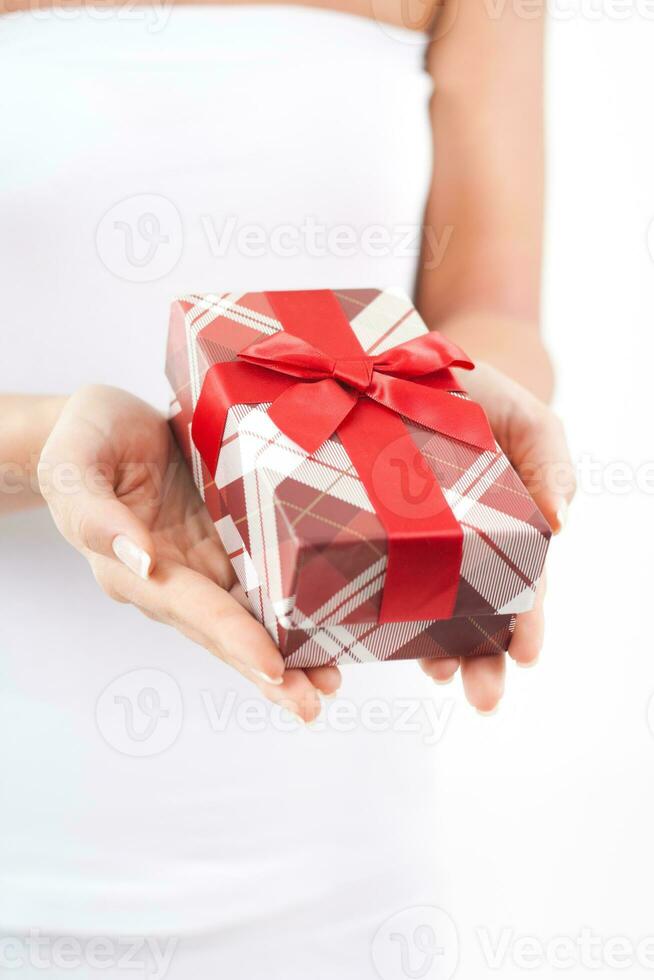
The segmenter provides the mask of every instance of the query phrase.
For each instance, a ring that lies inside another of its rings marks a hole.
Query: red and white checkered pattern
[[[311,456],[283,434],[266,414],[267,404],[234,406],[229,412],[216,473],[210,475],[190,439],[190,425],[207,369],[214,363],[234,360],[238,351],[259,337],[281,330],[264,293],[188,296],[173,304],[166,371],[176,394],[171,423],[254,612],[279,645],[290,666],[303,667],[329,663],[491,653],[508,647],[515,614],[530,609],[546,553],[551,531],[501,450],[486,453],[404,420],[424,459],[433,471],[463,531],[463,559],[454,617],[450,620],[381,624],[377,623],[385,577],[387,544],[384,531],[339,437],[334,435]],[[427,331],[407,296],[394,290],[344,290],[335,293],[364,351],[374,355]]]

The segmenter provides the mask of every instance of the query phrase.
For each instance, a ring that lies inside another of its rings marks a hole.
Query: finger
[[[438,684],[446,684],[452,681],[459,667],[459,658],[455,657],[442,657],[444,658],[424,659],[420,661],[420,665],[424,672]]]
[[[305,669],[305,673],[313,686],[326,697],[333,697],[340,687],[342,682],[342,676],[340,670],[334,666],[324,666],[320,667]],[[251,608],[247,596],[240,583],[236,583],[230,591],[231,595],[245,608],[249,610]]]
[[[96,576],[107,593],[118,600],[131,602],[151,618],[175,627],[188,638],[232,666],[254,683],[273,702],[285,707],[306,723],[318,717],[321,707],[317,690],[302,670],[285,671],[283,658],[266,630],[233,596],[196,572],[173,562],[162,561],[147,582],[141,582],[115,561],[96,558],[93,563]]]
[[[505,657],[504,653],[494,655],[462,658],[461,669],[464,690],[466,697],[470,704],[483,714],[492,713],[498,705],[504,692],[505,670]]]
[[[533,609],[527,612],[519,614],[516,619],[516,624],[509,648],[509,655],[519,667],[530,667],[537,663],[543,643],[544,635],[544,610],[543,606],[545,589],[545,579],[543,575],[537,587],[535,604]]]
[[[327,697],[333,697],[341,686],[342,679],[340,671],[336,666],[323,666],[307,669],[305,672],[310,681],[318,691]]]
[[[270,700],[286,708],[306,723],[314,721],[320,713],[322,707],[318,692],[306,673],[300,669],[290,669],[285,672],[282,685],[274,686],[265,683],[259,684],[262,691]]]
[[[233,567],[221,541],[215,532],[212,523],[211,529],[206,531],[206,537],[187,549],[185,553],[185,563],[194,570],[206,577],[221,587],[230,591],[234,598],[238,598],[234,591],[237,582]],[[240,592],[245,600],[241,603],[246,609],[251,610],[250,602],[241,588]]]
[[[304,672],[311,684],[318,692],[326,697],[333,697],[341,687],[342,677],[340,670],[334,666],[325,666],[306,669]],[[246,594],[241,585],[237,583],[231,588],[230,593],[234,599],[246,609],[251,610],[250,604]],[[287,671],[284,677],[288,677],[293,671]]]
[[[40,488],[60,532],[73,546],[83,553],[89,552],[107,557],[118,557],[130,571],[146,579],[155,565],[156,551],[153,539],[147,527],[115,496],[113,488],[101,472],[69,462],[73,457],[66,454],[60,456],[55,452],[41,458],[39,466]],[[64,463],[70,466],[71,479],[64,481],[61,477],[61,467]]]
[[[246,592],[238,581],[230,588],[230,593],[237,602],[247,610],[251,610],[250,602]]]
[[[95,559],[95,573],[104,589],[118,594],[147,612],[158,620],[172,626],[222,659],[240,669],[251,678],[262,684],[282,686],[284,677],[284,660],[269,634],[260,623],[227,592],[199,573],[175,562],[162,560],[147,580],[139,579],[117,561]]]
[[[539,508],[555,533],[559,533],[566,522],[568,507],[575,494],[576,482],[574,467],[571,459],[563,426],[560,419],[543,405],[530,420],[523,433],[514,440],[514,449],[511,453],[511,460]]]

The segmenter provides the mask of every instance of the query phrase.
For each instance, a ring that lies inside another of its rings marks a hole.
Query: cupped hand
[[[575,493],[575,477],[562,423],[549,407],[520,385],[489,365],[477,362],[476,369],[462,380],[470,396],[484,407],[496,438],[555,533],[563,528],[568,506]],[[502,654],[465,658],[447,658],[421,661],[421,665],[427,674],[440,684],[449,682],[460,667],[465,694],[469,702],[482,713],[490,713],[496,708],[504,692],[506,657]],[[543,641],[545,580],[544,574],[537,587],[535,605],[531,611],[519,615],[508,653],[518,666],[529,667],[537,662]]]
[[[210,517],[186,467],[165,418],[147,404],[125,391],[105,386],[88,386],[76,392],[67,402],[44,447],[39,464],[39,487],[63,536],[87,558],[98,582],[111,599],[135,605],[147,616],[174,627],[253,681],[271,701],[281,703],[305,721],[312,721],[320,711],[319,692],[330,696],[341,683],[337,667],[285,670],[283,657],[262,625],[248,612],[247,603]]]

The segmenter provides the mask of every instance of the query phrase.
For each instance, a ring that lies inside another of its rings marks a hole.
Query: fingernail
[[[298,723],[298,726],[304,727],[305,722],[301,715],[297,711],[290,707],[284,704],[283,709],[286,716],[291,720]]]
[[[523,662],[515,661],[517,667],[524,669],[529,669],[537,665],[538,665],[540,658],[538,657],[533,660],[528,662]]]
[[[336,690],[330,693],[326,693],[321,691],[319,693],[320,697],[327,700],[331,700],[335,699],[338,695],[340,689],[336,689]]]
[[[454,679],[454,675],[452,675],[445,679],[433,678],[434,682],[438,685],[443,686],[451,683]]]
[[[151,558],[146,552],[125,535],[119,535],[112,541],[112,550],[118,559],[133,572],[143,579],[148,580],[151,564]]]
[[[499,710],[500,705],[499,701],[493,708],[488,710],[476,709],[477,714],[484,716],[491,716],[497,714]]]
[[[567,521],[568,511],[568,503],[564,500],[559,506],[556,512],[557,528],[555,529],[555,533],[559,533],[564,527]]]
[[[254,668],[250,668],[251,673],[260,680],[266,683],[270,684],[274,686],[281,686],[284,682],[284,677],[277,678],[273,678],[263,672],[259,670]]]

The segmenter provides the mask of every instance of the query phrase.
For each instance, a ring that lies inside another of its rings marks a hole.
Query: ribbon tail
[[[458,590],[463,544],[463,530],[451,510],[435,477],[400,418],[393,411],[364,398],[339,427],[339,435],[387,535],[388,561],[379,619],[380,623],[446,619],[453,615]]]
[[[212,476],[215,476],[219,454],[229,409],[236,404],[254,404],[275,400],[289,388],[297,384],[296,379],[243,362],[236,361],[215,364],[207,371],[199,399],[194,412],[192,426],[192,438],[196,447]]]
[[[364,356],[365,352],[358,341],[335,293],[330,290],[314,290],[310,291],[269,291],[265,294],[276,316],[282,324],[285,330],[321,351],[331,358],[355,358]]]
[[[496,443],[489,423],[484,411],[477,403],[431,386],[428,382],[424,384],[375,372],[372,383],[367,395],[377,402],[421,425],[482,450],[495,451]]]
[[[311,383],[295,383],[276,398],[268,413],[278,428],[310,454],[315,452],[338,428],[357,403],[357,396],[344,388],[333,379],[326,379]]]

